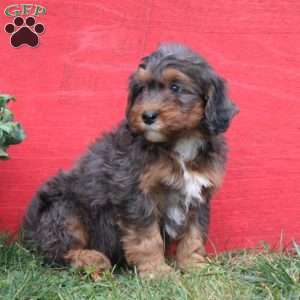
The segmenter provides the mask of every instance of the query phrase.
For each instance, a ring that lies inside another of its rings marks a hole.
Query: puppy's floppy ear
[[[138,82],[136,78],[136,75],[137,71],[135,71],[129,78],[128,93],[127,104],[126,113],[126,117],[128,117],[129,112],[133,104],[135,99],[141,91],[141,87],[140,87]],[[144,57],[138,67],[138,71],[140,69],[146,69],[146,66],[149,59],[149,57]]]
[[[136,90],[136,86],[137,86],[135,81],[134,74],[132,74],[129,79],[128,90],[127,104],[126,111],[126,116],[128,119],[128,115],[133,104],[137,93],[135,90]]]
[[[205,98],[207,102],[205,108],[204,117],[200,123],[200,129],[209,134],[216,134],[224,132],[228,129],[232,118],[240,111],[235,104],[227,97],[226,86],[224,80],[214,74],[211,79],[206,92]]]

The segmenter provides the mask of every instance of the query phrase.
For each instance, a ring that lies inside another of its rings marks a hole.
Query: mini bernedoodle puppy
[[[61,172],[44,184],[32,201],[24,218],[22,229],[24,242],[52,263],[67,264],[80,268],[92,266],[99,272],[109,269],[116,264],[124,264],[136,267],[141,276],[154,276],[169,273],[172,269],[165,261],[165,249],[176,240],[177,248],[175,259],[177,267],[183,270],[203,265],[205,255],[204,244],[208,230],[210,200],[214,192],[221,185],[226,159],[226,146],[223,134],[229,126],[231,120],[238,110],[228,98],[224,81],[215,72],[204,59],[190,49],[178,44],[163,44],[155,52],[144,58],[129,80],[129,92],[126,117],[115,131],[105,135],[94,143],[71,171]]]

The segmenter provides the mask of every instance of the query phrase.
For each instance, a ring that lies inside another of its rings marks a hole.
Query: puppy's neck
[[[173,151],[178,155],[179,155],[183,162],[191,161],[195,159],[199,152],[199,150],[201,150],[205,148],[206,141],[204,139],[201,135],[196,133],[197,134],[189,134],[178,138],[173,147]]]

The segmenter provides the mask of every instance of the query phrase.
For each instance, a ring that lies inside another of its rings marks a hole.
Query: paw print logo
[[[39,23],[36,24],[36,21],[34,17],[30,16],[26,18],[25,23],[23,18],[21,17],[16,17],[13,22],[14,23],[8,23],[5,27],[5,31],[9,34],[11,34],[11,45],[14,47],[18,47],[24,44],[26,44],[31,47],[35,47],[38,46],[39,42],[39,35],[43,33],[45,29],[43,24]]]

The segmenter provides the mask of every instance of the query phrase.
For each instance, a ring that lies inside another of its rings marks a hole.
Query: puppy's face
[[[178,69],[173,67],[167,67],[157,73],[149,68],[141,66],[134,75],[134,85],[132,88],[135,94],[133,103],[128,113],[128,117],[130,125],[133,131],[144,135],[146,139],[152,142],[163,142],[173,137],[186,131],[194,129],[199,126],[199,121],[203,116],[205,103],[198,92],[197,86],[190,77],[182,72]]]
[[[224,89],[224,83],[213,71],[205,61],[185,47],[177,45],[167,45],[160,48],[148,57],[144,58],[137,70],[130,78],[129,97],[127,111],[127,116],[130,127],[133,132],[141,134],[150,142],[167,142],[192,131],[198,131],[203,134],[216,134],[226,130],[230,120],[234,114],[234,105],[226,98]],[[218,117],[217,114],[223,114]]]

